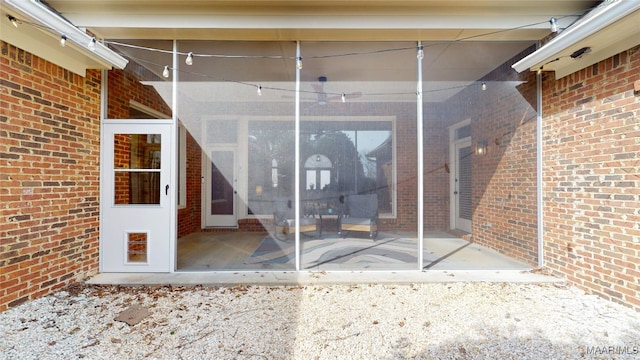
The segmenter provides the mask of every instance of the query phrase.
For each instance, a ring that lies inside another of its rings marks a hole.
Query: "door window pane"
[[[232,151],[213,151],[211,154],[211,211],[211,215],[229,215],[234,213],[234,189],[233,185],[234,181],[234,157]]]
[[[160,134],[114,134],[114,145],[114,204],[118,205],[141,204],[160,204],[160,184],[161,150],[162,139]]]

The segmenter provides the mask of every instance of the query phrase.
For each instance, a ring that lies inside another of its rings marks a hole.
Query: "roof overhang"
[[[86,0],[48,0],[47,3],[76,25],[90,29],[95,34],[105,39],[168,39],[191,40],[299,41],[401,41],[405,40],[446,41],[472,38],[479,41],[512,41],[537,40],[549,34],[549,18],[556,17],[561,27],[566,27],[598,1],[591,0],[341,0]]]
[[[555,71],[556,78],[561,78],[640,44],[640,1],[607,0],[547,43],[539,49],[513,65],[514,69],[519,72],[527,70],[536,71]]]
[[[114,67],[121,69],[125,67],[128,61],[118,54],[97,41],[94,52],[87,47],[93,37],[75,26],[36,0],[1,0],[0,39],[80,75],[84,76],[87,69],[110,69]],[[8,19],[9,14],[24,24],[14,27]],[[62,35],[66,36],[67,44],[64,48],[59,45],[59,41]]]

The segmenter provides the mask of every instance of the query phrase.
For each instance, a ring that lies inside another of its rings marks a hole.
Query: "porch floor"
[[[329,261],[319,266],[306,266],[304,259],[301,267],[303,271],[295,272],[295,264],[247,264],[245,260],[251,256],[267,234],[263,233],[221,233],[201,232],[178,240],[178,272],[170,273],[107,273],[99,274],[87,282],[94,284],[135,284],[158,285],[162,284],[189,285],[259,284],[272,285],[325,283],[395,283],[428,282],[485,281],[512,282],[558,282],[557,278],[531,272],[532,266],[526,264],[487,248],[467,241],[444,232],[433,232],[425,233],[424,246],[424,265],[419,272],[417,263],[407,264],[387,264],[357,267],[352,264],[333,264]],[[404,239],[411,239],[411,234],[393,234]],[[385,240],[367,240],[374,244],[382,244]],[[415,254],[415,243],[412,250]]]
[[[301,269],[317,271],[328,270],[417,270],[417,238],[415,233],[381,233],[375,241],[359,235],[347,236],[344,240],[336,235],[325,234],[320,238],[301,236],[301,244],[303,251],[301,262]],[[240,233],[236,232],[222,233],[200,232],[178,239],[177,271],[268,270],[292,271],[296,268],[292,255],[288,262],[279,261],[269,262],[248,261],[264,240],[269,237],[267,233]],[[465,240],[445,232],[424,232],[424,269],[435,270],[530,270],[531,266],[490,249]],[[343,261],[346,256],[334,249],[351,244],[353,250],[347,250],[348,255],[355,257],[369,255],[376,249],[375,256],[363,259],[359,263]],[[274,257],[284,256],[287,251],[293,252],[294,240],[276,241]],[[327,252],[312,258],[305,250],[332,241],[335,245]],[[404,252],[402,260],[384,261],[390,252]]]

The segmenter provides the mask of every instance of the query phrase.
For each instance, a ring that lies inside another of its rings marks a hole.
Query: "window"
[[[322,191],[344,194],[357,193],[377,193],[379,200],[379,210],[381,214],[391,214],[393,207],[393,174],[392,121],[375,121],[371,120],[341,121],[318,120],[303,122],[300,135],[301,151],[301,196],[317,197],[318,193]],[[249,215],[272,215],[272,201],[278,197],[294,197],[294,124],[290,121],[261,121],[255,120],[248,123],[248,198]]]

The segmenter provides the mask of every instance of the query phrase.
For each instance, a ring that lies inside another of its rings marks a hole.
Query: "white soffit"
[[[165,39],[270,40],[366,41],[371,40],[452,40],[485,34],[480,40],[537,40],[548,34],[550,17],[558,18],[561,26],[567,26],[598,1],[586,0],[354,0],[181,0],[137,0],[48,0],[49,4],[76,25],[90,29],[105,39]]]
[[[514,69],[519,72],[526,70],[536,71],[540,69],[544,71],[554,71],[558,79],[580,70],[640,44],[640,0],[607,0],[579,21],[561,33],[538,50],[513,65]],[[589,51],[580,56],[571,55],[584,48],[588,47]]]
[[[124,68],[128,61],[124,58],[97,41],[95,51],[89,50],[87,46],[92,37],[73,25],[38,2],[33,0],[1,0],[0,39],[84,77],[87,69],[99,69]],[[8,19],[8,14],[19,20],[19,27],[14,27]],[[63,34],[67,37],[66,47],[61,47],[59,41]]]

